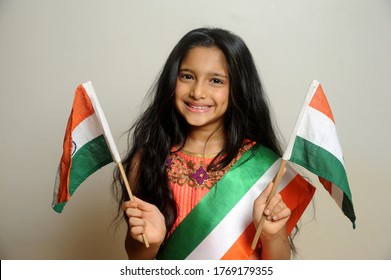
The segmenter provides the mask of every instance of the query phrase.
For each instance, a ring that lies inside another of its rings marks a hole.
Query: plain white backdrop
[[[62,143],[75,89],[78,84],[91,80],[104,110],[121,155],[126,153],[126,131],[141,110],[143,99],[172,48],[185,33],[194,28],[206,26],[222,27],[240,35],[248,45],[255,59],[277,123],[285,140],[289,138],[309,85],[313,78],[320,81],[332,107],[345,159],[357,217],[357,228],[353,230],[351,224],[317,181],[317,190],[314,201],[304,214],[295,242],[298,252],[296,259],[391,259],[391,187],[388,179],[391,135],[390,126],[391,4],[390,0],[296,0],[254,0],[214,1],[206,0],[136,1],[132,0],[98,1],[72,0],[68,1],[22,0],[0,0],[0,259],[126,259],[123,243],[125,233],[123,225],[116,230],[112,223],[116,208],[110,189],[114,164],[106,166],[87,179],[76,192],[61,214],[55,213],[51,208],[54,179],[62,152]]]

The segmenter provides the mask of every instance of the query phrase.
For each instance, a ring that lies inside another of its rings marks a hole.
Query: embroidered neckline
[[[224,175],[225,171],[223,170],[207,171],[207,167],[213,159],[214,157],[206,158],[208,157],[201,157],[188,154],[181,151],[177,151],[168,158],[166,162],[166,169],[169,181],[173,183],[177,184],[181,186],[187,185],[191,187],[200,188],[210,188]]]
[[[218,153],[213,153],[207,154],[197,153],[191,152],[183,149],[179,151],[182,152],[184,154],[195,157],[201,158],[205,158],[209,159],[212,158],[212,159],[218,155]]]
[[[221,170],[207,170],[207,168],[217,154],[213,155],[214,154],[204,155],[181,150],[176,150],[174,148],[172,153],[166,162],[166,171],[170,182],[182,186],[188,186],[196,188],[212,188],[215,184],[237,161],[242,155],[252,147],[254,143],[249,143],[240,149],[237,156],[226,167]]]

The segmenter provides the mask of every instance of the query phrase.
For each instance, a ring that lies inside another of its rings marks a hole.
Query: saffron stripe
[[[157,258],[168,259],[185,259],[196,247],[216,226],[227,214],[257,180],[266,172],[270,165],[277,161],[277,156],[267,148],[256,146],[243,155],[230,171],[223,176],[216,186],[213,187],[180,224],[172,234],[162,250]],[[256,166],[250,163],[246,165],[246,161],[252,157],[254,157],[250,160],[259,160],[260,164]],[[197,223],[197,227],[193,226]],[[201,224],[206,226],[198,226]],[[240,168],[235,168],[240,165]]]
[[[94,111],[94,110],[91,102],[85,89],[83,85],[79,85],[76,90],[73,104],[71,116],[72,120],[70,128],[72,132],[79,124],[81,122],[86,118],[95,112]]]
[[[69,199],[69,190],[68,188],[70,176],[70,169],[72,162],[72,153],[73,149],[72,136],[72,132],[81,122],[94,113],[94,109],[90,100],[87,93],[82,85],[79,85],[75,92],[73,104],[71,113],[69,117],[65,133],[63,145],[63,154],[61,158],[56,178],[54,189],[54,201],[65,201]]]
[[[300,175],[296,173],[295,177],[293,178],[285,188],[280,191],[280,193],[286,206],[292,211],[289,219],[287,222],[287,230],[288,234],[290,234],[301,217],[308,205],[316,191],[315,187]],[[289,171],[288,164],[287,166],[287,172]]]
[[[308,109],[305,113],[302,120],[301,126],[297,132],[297,136],[307,140],[318,146],[319,146],[328,151],[332,154],[344,165],[343,156],[340,143],[337,134],[336,128],[333,122],[327,117],[323,114],[316,110],[308,106]]]
[[[312,98],[309,104],[309,106],[319,111],[324,114],[331,120],[335,123],[335,121],[332,113],[331,108],[325,95],[322,88],[321,84],[318,84],[318,86],[315,93]]]
[[[64,201],[69,199],[69,193],[68,189],[69,179],[69,175],[71,163],[72,145],[73,147],[72,141],[71,128],[72,118],[72,114],[68,121],[64,139],[63,146],[63,154],[60,161],[56,177],[55,185],[54,190],[54,197],[53,202]]]
[[[256,231],[255,227],[253,223],[250,223],[243,233],[241,234],[237,240],[227,252],[222,256],[221,260],[241,260],[248,259],[251,255],[253,251],[251,248],[251,244],[254,237],[256,233]],[[244,248],[243,244],[250,244]],[[218,239],[216,240],[222,240],[220,239],[222,238]]]

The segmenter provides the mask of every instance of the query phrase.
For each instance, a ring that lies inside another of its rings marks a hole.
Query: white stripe
[[[331,196],[332,196],[338,206],[342,209],[342,205],[343,199],[344,194],[342,190],[334,184],[332,184]]]
[[[97,117],[95,113],[88,117],[83,120],[72,132],[72,137],[73,145],[72,156],[83,146],[87,143],[99,136],[103,134],[103,130],[101,127]]]
[[[113,158],[117,163],[121,162],[121,158],[120,157],[116,146],[113,138],[107,121],[96,94],[91,82],[92,81],[87,81],[89,82],[82,84],[85,89],[87,93],[90,98],[92,104],[97,115],[98,120],[100,124],[103,129],[105,138],[108,145]]]
[[[290,158],[297,133],[301,125],[302,119],[307,109],[308,105],[310,101],[314,95],[317,89],[320,84],[317,80],[313,80],[309,88],[307,93],[303,104],[298,117],[296,121],[295,126],[291,134],[290,139],[287,146],[282,158],[289,161]]]
[[[278,159],[266,172],[251,188],[235,206],[231,210],[209,235],[190,253],[186,259],[204,260],[215,259],[221,259],[236,241],[252,221],[253,202],[273,179],[277,172],[281,163],[281,159]],[[296,174],[293,170],[287,166],[287,170],[281,182],[277,192],[281,190],[293,179]]]
[[[344,165],[343,155],[334,122],[325,115],[319,111],[309,106],[304,116],[303,115],[302,123],[297,133],[297,135],[311,142],[316,145],[321,147],[326,150],[332,154]]]

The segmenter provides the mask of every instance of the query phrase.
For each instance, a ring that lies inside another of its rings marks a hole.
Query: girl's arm
[[[260,241],[261,239],[261,259],[278,260],[287,260],[291,259],[291,249],[290,242],[288,238],[288,235],[286,231],[286,226],[284,226],[278,234],[271,236],[266,235],[268,234],[261,234]]]

